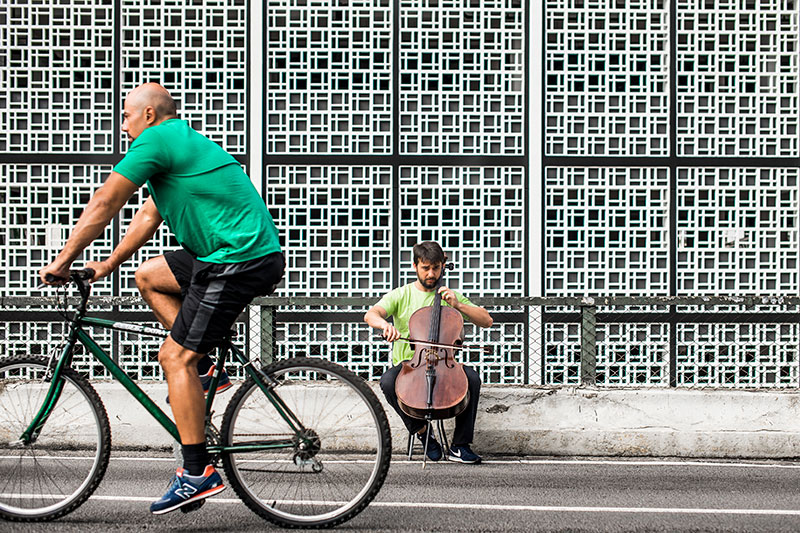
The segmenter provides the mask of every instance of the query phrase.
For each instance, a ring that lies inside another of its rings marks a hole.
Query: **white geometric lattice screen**
[[[181,117],[247,164],[252,128],[263,128],[265,198],[280,228],[288,262],[287,279],[278,294],[378,297],[408,277],[410,246],[420,238],[441,240],[458,265],[452,284],[472,296],[523,295],[526,290],[526,225],[525,94],[526,12],[521,0],[423,2],[378,0],[341,2],[264,1],[265,28],[249,17],[253,7],[245,0],[61,0],[51,3],[13,0],[0,6],[0,161],[2,210],[0,282],[5,295],[35,295],[36,272],[58,251],[86,200],[128,148],[119,128],[123,96],[142,81],[159,81],[176,97]],[[368,342],[374,335],[359,322],[344,324],[284,324],[279,354],[318,353],[328,355],[367,376],[378,377],[389,360],[385,346]],[[521,355],[523,325],[510,323],[496,329],[491,342],[509,341],[507,352],[475,363],[489,380],[519,383],[526,378]],[[137,263],[176,247],[175,239],[163,227],[136,257],[98,287],[100,294],[130,296],[137,294],[133,276]],[[109,336],[126,368],[146,379],[160,377],[153,353],[156,347],[117,333]],[[106,256],[144,198],[141,190],[84,259]],[[251,76],[263,76],[263,123],[248,124],[253,102],[249,102]],[[249,47],[264,45],[264,65],[250,64]],[[18,329],[12,334],[23,340],[47,336]],[[92,375],[101,371],[79,356],[79,364]]]
[[[794,0],[674,0],[549,0],[545,1],[544,144],[545,207],[544,282],[547,295],[607,294],[630,295],[779,295],[798,294],[798,256],[800,128],[800,5]],[[703,308],[684,311],[709,314],[706,324],[637,323],[633,313],[626,324],[598,324],[598,377],[599,383],[741,387],[799,386],[796,349],[800,336],[797,323],[733,324]],[[547,353],[543,371],[546,382],[579,383],[579,334],[571,324],[546,324]],[[670,356],[675,358],[672,373],[667,367]],[[764,308],[765,313],[784,309]]]
[[[543,203],[542,284],[547,295],[602,294],[797,294],[798,288],[799,59],[800,9],[796,0],[545,0],[544,5],[516,0],[356,1],[334,6],[329,2],[265,1],[264,66],[249,64],[248,47],[257,46],[246,0],[140,0],[39,2],[15,0],[0,5],[0,194],[1,282],[4,295],[32,295],[36,271],[53,257],[87,197],[127,148],[119,129],[122,96],[142,80],[159,80],[177,96],[183,117],[247,164],[251,128],[263,128],[265,196],[285,239],[290,272],[280,294],[377,297],[408,278],[410,244],[419,239],[441,240],[457,264],[452,283],[470,296],[524,295],[530,287],[528,198],[540,195]],[[797,386],[791,347],[798,344],[797,325],[780,323],[734,327],[718,319],[709,326],[630,321],[621,327],[599,324],[598,375],[607,385]],[[574,324],[545,324],[545,350],[533,375],[522,368],[520,324],[505,323],[483,341],[511,345],[510,351],[475,363],[489,382],[577,383]],[[542,169],[528,169],[526,73],[528,50],[527,7],[543,19],[544,72],[527,73],[532,83],[544,83],[542,125],[544,157]],[[382,347],[356,348],[373,334],[357,322],[314,328],[297,352],[335,340],[337,356],[367,376],[378,376],[389,357]],[[251,76],[263,76],[264,124],[248,124]],[[102,294],[135,295],[132,264],[98,288]],[[115,243],[134,210],[128,207],[86,257],[100,257]],[[140,261],[176,246],[164,230],[141,253]],[[761,353],[724,349],[737,343],[747,347],[761,338],[770,346]],[[725,338],[713,355],[697,348],[697,339]],[[141,377],[154,376],[152,360],[141,364]],[[540,175],[543,189],[531,189]]]
[[[38,270],[54,258],[87,201],[125,151],[127,143],[119,129],[123,95],[143,81],[160,81],[177,99],[181,117],[245,162],[248,145],[247,130],[247,6],[245,0],[205,0],[192,2],[132,0],[103,1],[63,0],[52,2],[13,0],[0,5],[0,219],[0,291],[10,296],[51,295],[50,291],[36,291]],[[134,336],[95,332],[100,343],[114,349],[125,369],[143,380],[161,377],[155,356],[158,342],[146,342]],[[95,286],[94,295],[137,295],[133,275],[137,263],[178,246],[165,228],[161,228],[155,239],[115,274]],[[61,324],[26,324],[3,322],[0,326],[10,354],[16,350],[47,354],[49,337]],[[82,261],[106,258],[143,199],[142,190],[83,256]],[[102,376],[103,368],[78,353],[75,365],[92,377]]]
[[[247,49],[248,45],[247,18],[248,7],[245,0],[209,0],[182,2],[177,1],[121,0],[122,21],[121,44],[121,97],[143,82],[157,80],[167,88],[176,100],[181,118],[219,144],[231,154],[242,155],[247,152],[248,142],[246,127],[249,110],[247,106]]]
[[[410,282],[412,245],[421,240],[439,240],[458,266],[449,283],[471,296],[524,295],[527,286],[525,258],[526,175],[525,160],[525,12],[522,1],[360,1],[339,5],[322,2],[266,1],[267,22],[264,81],[266,184],[267,200],[286,239],[288,277],[279,294],[379,297],[401,283]],[[383,343],[363,344],[375,335],[359,319],[363,309],[356,309],[359,320],[342,325],[280,323],[281,355],[317,352],[339,361],[342,352],[353,368],[375,380],[390,362]],[[473,362],[487,381],[521,383],[526,377],[520,353],[525,334],[521,323],[498,327],[491,342],[508,341],[513,347],[500,354]]]

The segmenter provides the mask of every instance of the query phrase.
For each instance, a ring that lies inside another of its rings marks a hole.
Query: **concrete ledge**
[[[667,456],[723,458],[779,458],[800,457],[800,392],[779,392],[664,390],[617,390],[574,388],[550,389],[514,386],[483,386],[474,446],[478,453],[561,456]],[[106,382],[93,382],[108,409],[114,447],[153,448],[171,448],[173,440],[119,384]],[[396,414],[384,404],[393,432],[395,451],[403,452],[407,442],[407,434]],[[165,399],[167,392],[165,383],[148,383],[141,386],[167,414],[171,413]],[[228,391],[218,399],[215,419],[221,420],[227,401],[234,395]],[[372,385],[377,395],[383,399],[376,383]],[[452,429],[452,420],[445,425]]]
[[[476,435],[476,446],[485,441],[487,451],[540,455],[721,457],[734,458],[783,458],[800,456],[800,392],[703,391],[683,390],[607,390],[572,388],[549,390],[514,387],[486,387],[479,415],[480,436]]]

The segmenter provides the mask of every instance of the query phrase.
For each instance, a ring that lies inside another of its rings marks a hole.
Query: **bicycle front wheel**
[[[88,499],[103,477],[109,460],[110,450],[110,430],[106,412],[98,395],[85,379],[70,368],[63,372],[63,389],[44,426],[36,439],[26,445],[19,440],[43,405],[52,381],[51,370],[46,359],[31,357],[12,357],[0,361],[0,518],[15,521],[38,521],[58,518],[74,510]]]
[[[228,446],[262,447],[259,451],[234,451],[223,455],[223,465],[230,484],[249,508],[262,517],[284,527],[329,527],[345,522],[363,510],[377,494],[387,475],[391,457],[391,436],[385,412],[374,393],[363,380],[344,368],[324,360],[304,358],[295,358],[274,363],[263,370],[278,383],[271,393],[286,405],[288,413],[283,413],[250,377],[230,401],[223,420],[222,441]],[[286,420],[287,415],[295,418],[303,427],[298,431],[293,431]],[[286,443],[284,448],[263,449],[267,444]]]

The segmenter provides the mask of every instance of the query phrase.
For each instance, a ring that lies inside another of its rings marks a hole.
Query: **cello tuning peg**
[[[455,266],[454,263],[450,262],[448,263],[446,263],[444,267],[447,270],[454,270]]]

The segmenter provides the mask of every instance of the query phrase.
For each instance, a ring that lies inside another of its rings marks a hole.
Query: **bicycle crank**
[[[205,432],[207,448],[212,449],[212,448],[217,449],[221,448],[222,440],[220,432],[209,420],[206,425]],[[209,456],[210,463],[217,467],[220,457],[219,453],[210,453]]]

